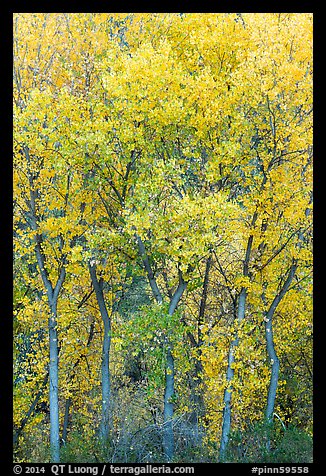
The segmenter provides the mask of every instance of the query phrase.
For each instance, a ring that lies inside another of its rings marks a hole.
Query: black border
[[[324,434],[322,425],[323,395],[323,354],[321,350],[323,334],[321,324],[325,318],[321,312],[321,297],[323,270],[321,261],[323,218],[322,195],[323,185],[321,143],[319,131],[322,121],[322,110],[320,106],[321,88],[320,54],[324,51],[319,43],[323,17],[320,7],[312,2],[291,2],[270,4],[259,2],[246,5],[235,2],[223,4],[217,3],[209,5],[202,3],[195,5],[175,1],[172,8],[166,3],[159,5],[152,2],[126,2],[117,4],[100,2],[93,2],[87,6],[75,1],[70,1],[67,5],[59,2],[52,4],[20,4],[14,1],[1,12],[1,79],[3,85],[1,111],[2,124],[1,159],[1,211],[0,231],[1,282],[0,351],[0,469],[4,469],[3,474],[13,474],[12,427],[13,420],[12,341],[13,330],[12,323],[12,305],[13,301],[12,278],[12,200],[13,196],[12,179],[12,64],[12,14],[16,12],[83,12],[87,11],[110,12],[204,12],[228,12],[239,11],[257,13],[266,11],[313,13],[314,17],[314,147],[315,151],[314,173],[314,330],[314,463],[305,465],[292,464],[284,465],[293,467],[308,466],[311,474],[319,474],[324,459],[322,439]],[[283,464],[265,464],[230,463],[226,465],[215,463],[188,464],[195,467],[195,475],[206,469],[216,469],[221,474],[229,474],[230,470],[236,470],[236,474],[251,474],[251,467],[279,467]],[[34,464],[33,466],[46,467],[46,474],[50,474],[50,464]],[[144,466],[142,465],[118,465],[122,466]],[[75,463],[74,467],[83,466]]]

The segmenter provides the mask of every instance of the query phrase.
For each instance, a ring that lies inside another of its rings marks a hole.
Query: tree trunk
[[[275,349],[273,337],[272,324],[272,319],[268,320],[268,322],[265,322],[265,333],[267,350],[270,362],[272,366],[269,386],[268,393],[267,404],[265,414],[266,421],[271,424],[273,420],[273,416],[275,405],[276,395],[278,384],[279,373],[280,363]]]
[[[163,444],[163,448],[167,462],[172,462],[174,455],[174,439],[173,426],[174,406],[173,402],[174,390],[174,359],[168,342],[165,378],[164,409],[164,423]],[[179,271],[179,283],[175,292],[170,300],[169,311],[169,315],[172,316],[175,311],[186,288],[187,284],[183,279],[181,271]]]
[[[195,357],[194,362],[194,371],[193,376],[190,376],[191,380],[191,399],[193,406],[193,410],[190,419],[190,421],[194,429],[194,437],[196,442],[200,443],[201,439],[199,429],[199,423],[200,419],[204,414],[204,400],[202,392],[202,373],[203,369],[201,359],[203,342],[202,337],[201,327],[204,322],[205,311],[208,293],[209,275],[212,262],[212,254],[210,254],[206,262],[205,272],[203,286],[198,318],[197,331],[197,343],[194,337],[191,338],[192,345],[198,349],[198,352]]]
[[[165,376],[164,408],[164,417],[163,440],[163,447],[165,455],[167,462],[171,462],[173,458],[174,454],[174,441],[173,424],[174,406],[173,402],[174,390],[174,359],[171,352],[171,350],[169,347],[167,351],[167,356]]]
[[[231,428],[231,404],[232,388],[231,383],[233,379],[234,375],[234,371],[232,367],[231,367],[234,361],[234,350],[238,344],[238,338],[237,340],[232,341],[230,347],[228,357],[228,363],[226,379],[227,381],[227,386],[224,392],[224,402],[222,422],[222,433],[219,452],[219,458],[221,462],[224,459],[229,439],[229,436]]]
[[[60,462],[60,446],[59,423],[59,407],[58,384],[58,348],[57,325],[57,302],[54,297],[51,303],[51,314],[49,320],[49,351],[50,355],[49,370],[49,398],[50,420],[50,444],[51,462],[56,463]]]
[[[226,373],[227,386],[224,393],[224,404],[222,422],[222,433],[219,451],[219,460],[222,461],[224,460],[229,439],[231,428],[231,409],[232,387],[232,381],[234,377],[234,372],[233,365],[235,362],[235,358],[234,353],[239,343],[239,339],[237,335],[236,338],[231,342],[229,350],[228,358],[227,375]],[[239,323],[243,320],[245,316],[246,300],[247,293],[246,292],[246,288],[242,288],[239,296],[237,316],[237,319]]]
[[[267,403],[265,413],[266,422],[270,423],[273,421],[273,417],[275,405],[279,374],[280,363],[275,348],[273,334],[273,317],[277,307],[287,292],[294,277],[298,265],[296,260],[294,259],[288,273],[288,275],[280,291],[273,300],[265,316],[265,333],[267,353],[272,367],[268,392]],[[263,300],[266,304],[266,300],[263,293]]]
[[[60,462],[60,446],[59,423],[59,408],[58,385],[58,347],[57,324],[57,305],[58,297],[66,276],[66,271],[65,267],[66,261],[66,255],[62,253],[63,243],[61,235],[59,234],[61,245],[60,244],[61,258],[61,265],[58,280],[53,288],[46,266],[46,258],[43,249],[43,235],[38,230],[38,223],[36,202],[37,198],[34,181],[34,176],[29,170],[28,177],[30,188],[29,192],[30,196],[31,226],[35,234],[34,238],[37,263],[43,284],[46,289],[50,311],[49,324],[49,398],[50,420],[50,446],[51,462],[54,463]],[[23,149],[29,166],[30,166],[30,156],[28,147],[25,145]]]
[[[222,431],[219,453],[219,460],[224,460],[231,430],[231,406],[232,386],[232,382],[234,375],[233,364],[235,361],[234,352],[239,343],[239,339],[237,335],[236,338],[231,342],[229,351],[227,373],[226,378],[227,382],[227,386],[224,393],[224,401]],[[243,286],[240,292],[238,301],[237,318],[239,325],[245,316],[247,293],[247,289]],[[249,235],[246,248],[245,258],[243,262],[243,277],[249,277],[249,264],[253,242],[253,235]],[[258,212],[255,211],[252,218],[251,225],[252,229],[255,225],[258,217]],[[266,182],[266,177],[265,175],[261,187],[263,188]]]
[[[103,442],[107,442],[109,436],[110,424],[110,397],[111,399],[110,390],[110,372],[109,368],[110,352],[110,336],[111,328],[110,323],[106,322],[104,326],[104,332],[102,352],[102,364],[101,368],[102,380],[102,417],[100,430],[101,438]]]
[[[111,327],[111,322],[104,299],[103,288],[103,280],[98,280],[96,272],[96,265],[89,264],[89,269],[92,282],[95,292],[104,326],[104,333],[102,347],[102,360],[101,367],[102,389],[102,415],[100,427],[100,435],[102,443],[105,444],[109,438],[110,424],[110,371],[109,367],[110,361]]]
[[[267,402],[265,413],[265,420],[268,425],[272,425],[278,384],[280,363],[275,349],[273,337],[272,324],[272,320],[270,317],[265,323],[265,331],[266,345],[270,363],[271,363],[272,367],[268,391]],[[267,436],[266,447],[269,452],[271,448],[271,440],[269,434]]]

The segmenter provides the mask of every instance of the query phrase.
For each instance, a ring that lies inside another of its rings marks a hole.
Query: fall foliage
[[[311,462],[312,402],[312,15],[307,13],[114,13],[17,13],[13,17],[14,185],[14,438],[15,461],[44,462],[228,462]],[[295,440],[299,451],[289,450]]]

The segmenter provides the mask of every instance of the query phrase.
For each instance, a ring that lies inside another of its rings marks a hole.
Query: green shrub
[[[284,430],[276,426],[272,427],[263,423],[259,423],[254,425],[244,433],[238,432],[233,432],[230,437],[229,445],[225,460],[230,462],[255,463],[307,463],[312,462],[312,453],[313,449],[312,438],[305,432],[295,427],[290,426]]]
[[[295,427],[288,427],[277,446],[276,450],[272,452],[270,462],[289,463],[308,463],[312,462],[313,456],[313,442],[311,436]]]

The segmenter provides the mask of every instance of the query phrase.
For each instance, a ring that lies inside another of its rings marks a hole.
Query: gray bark
[[[265,413],[266,422],[271,423],[273,420],[273,416],[275,404],[277,388],[278,386],[279,373],[280,363],[275,349],[273,337],[272,325],[272,321],[270,319],[269,322],[265,322],[265,329],[266,345],[270,363],[271,363],[272,367],[270,379],[268,392],[267,403]]]
[[[234,377],[234,372],[233,365],[235,362],[235,358],[234,353],[239,343],[239,339],[238,336],[231,342],[228,357],[228,362],[226,378],[227,382],[227,386],[224,393],[224,403],[222,423],[222,433],[219,452],[219,459],[222,460],[224,459],[229,439],[231,428],[231,410],[232,388],[232,381]],[[240,322],[244,319],[245,315],[246,299],[246,289],[242,288],[239,296],[237,316],[238,322]]]
[[[59,423],[59,406],[58,383],[58,363],[59,359],[58,352],[57,315],[57,304],[59,293],[65,279],[66,273],[64,265],[61,267],[60,274],[54,289],[49,279],[45,266],[45,261],[41,246],[41,235],[36,235],[36,253],[42,279],[47,292],[50,314],[48,325],[49,333],[49,400],[50,422],[50,444],[51,462],[55,463],[60,462],[60,446]]]
[[[199,419],[204,415],[204,400],[201,387],[202,385],[202,371],[203,369],[201,360],[203,339],[202,338],[202,334],[201,327],[204,321],[205,311],[208,293],[209,275],[212,262],[212,254],[210,254],[206,262],[202,294],[200,304],[197,329],[197,344],[193,336],[191,338],[192,345],[198,348],[198,353],[195,358],[194,373],[194,379],[191,379],[191,391],[192,393],[191,398],[194,408],[190,420],[194,428],[194,435],[196,443],[200,441],[199,424]]]
[[[49,396],[50,418],[50,444],[51,462],[55,463],[60,462],[60,448],[59,425],[59,411],[58,388],[58,353],[57,318],[57,301],[59,293],[65,277],[65,270],[64,266],[61,267],[60,274],[54,289],[45,266],[45,259],[42,248],[42,235],[36,232],[35,239],[35,251],[38,265],[42,280],[47,293],[48,302],[50,310],[49,325]],[[36,194],[34,189],[33,179],[30,173],[29,177],[30,189],[30,204],[32,229],[37,232],[36,203]],[[24,148],[26,158],[28,163],[30,162],[29,151],[28,147]]]
[[[148,279],[150,285],[155,299],[158,303],[162,303],[163,302],[163,298],[159,289],[157,285],[155,277],[152,269],[146,252],[145,247],[140,237],[141,236],[136,235],[139,253],[146,271]]]
[[[279,293],[275,297],[268,310],[265,316],[265,330],[266,346],[269,359],[272,366],[268,392],[267,403],[265,413],[265,418],[268,423],[272,423],[273,419],[279,375],[280,363],[276,352],[273,335],[273,317],[276,309],[288,290],[293,279],[297,268],[297,262],[294,260],[291,266],[286,279]]]
[[[174,390],[174,359],[169,346],[167,352],[166,362],[165,381],[164,404],[164,415],[163,438],[163,448],[167,462],[171,462],[173,458],[174,454],[174,439],[173,426],[174,406],[173,402]]]
[[[203,285],[203,289],[201,298],[200,305],[198,320],[198,346],[200,347],[202,344],[201,326],[203,322],[204,318],[205,311],[208,293],[209,274],[212,262],[212,254],[210,254],[206,262],[205,272]]]
[[[172,462],[174,455],[174,437],[173,426],[174,406],[173,399],[175,390],[174,389],[174,378],[175,374],[174,367],[174,359],[169,345],[168,343],[166,362],[165,381],[164,404],[164,417],[163,440],[163,448],[167,463],[168,462]],[[179,273],[179,283],[177,288],[170,301],[169,310],[169,315],[173,315],[184,292],[186,288],[187,284],[183,279],[181,271]]]
[[[236,338],[231,342],[229,351],[227,373],[226,377],[227,383],[227,387],[224,393],[224,405],[223,414],[222,433],[219,452],[219,459],[222,460],[224,459],[229,439],[231,428],[231,411],[232,381],[235,373],[231,367],[235,361],[234,354],[235,348],[238,346],[239,340],[237,335]],[[246,302],[246,297],[247,295],[246,288],[242,288],[239,295],[237,314],[237,319],[240,323],[245,316]],[[243,276],[246,277],[250,276],[249,271],[249,263],[252,250],[253,240],[253,235],[249,235],[248,239],[245,256],[243,263]],[[254,227],[258,218],[257,209],[252,216],[251,227]],[[265,173],[264,174],[260,189],[263,190],[267,181],[267,177]]]
[[[110,383],[110,372],[109,368],[110,354],[110,345],[111,337],[110,339],[111,327],[107,322],[104,326],[104,334],[102,352],[102,365],[101,369],[102,375],[102,419],[100,431],[103,441],[107,441],[109,436],[110,426],[110,400],[111,396]]]
[[[50,292],[48,292],[48,299],[51,312],[49,320],[49,352],[50,356],[49,367],[49,398],[50,420],[50,442],[51,462],[55,463],[60,462],[60,445],[59,422],[59,405],[58,382],[58,376],[59,354],[58,345],[57,322],[57,304],[59,293],[65,278],[66,272],[63,266],[60,271],[60,275],[51,296]],[[52,287],[49,281],[46,287]]]
[[[101,377],[102,379],[102,415],[100,429],[100,436],[103,443],[108,441],[110,429],[110,400],[111,396],[110,368],[109,370],[110,358],[111,332],[111,321],[105,302],[103,292],[103,282],[98,280],[96,272],[96,266],[89,264],[89,269],[92,282],[94,288],[104,327],[104,333],[102,347]]]
[[[181,298],[186,288],[187,284],[184,280],[182,276],[182,274],[179,270],[179,283],[177,288],[170,301],[169,310],[169,315],[172,315],[176,309]]]
[[[51,314],[49,320],[49,351],[50,355],[49,368],[49,398],[50,420],[50,442],[51,462],[56,463],[60,462],[60,446],[59,423],[59,407],[58,384],[58,346],[57,323],[57,300],[53,299],[51,303]]]
[[[226,378],[227,382],[227,386],[224,393],[224,403],[222,423],[222,432],[219,453],[219,459],[220,461],[224,460],[228,444],[231,427],[231,418],[232,408],[231,404],[232,394],[232,381],[234,377],[234,371],[232,367],[235,360],[234,352],[239,343],[239,339],[237,335],[230,345],[228,357],[228,362]],[[237,313],[237,319],[239,324],[245,316],[247,292],[246,288],[242,287],[239,295]],[[251,254],[253,242],[253,235],[250,235],[248,239],[243,267],[243,277],[249,277],[249,262]],[[253,227],[257,220],[258,216],[257,212],[255,212],[252,219],[251,226]],[[265,183],[265,178],[263,184]]]
[[[37,262],[42,280],[47,293],[48,303],[50,312],[49,323],[49,396],[50,418],[50,444],[51,462],[55,463],[60,462],[60,447],[59,424],[59,408],[58,385],[58,346],[57,323],[57,305],[58,297],[66,275],[65,265],[66,263],[66,257],[63,253],[61,256],[61,263],[59,271],[59,276],[54,288],[46,268],[45,257],[42,246],[42,242],[43,238],[41,233],[38,233],[37,212],[36,202],[37,194],[34,185],[35,176],[29,171],[28,178],[30,187],[29,192],[30,199],[29,203],[30,213],[31,214],[30,221],[32,229],[36,232],[34,240],[35,242],[35,250]],[[23,149],[28,166],[32,165],[28,147],[24,145]],[[60,249],[62,251],[62,242]]]

